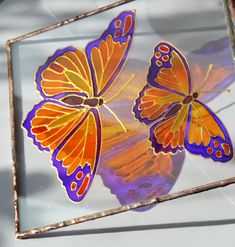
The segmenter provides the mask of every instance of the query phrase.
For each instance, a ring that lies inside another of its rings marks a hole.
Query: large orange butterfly
[[[210,158],[215,161],[226,162],[232,159],[233,155],[233,147],[228,133],[222,122],[208,106],[198,100],[205,91],[201,90],[208,78],[211,68],[209,69],[205,79],[193,84],[195,88],[192,88],[190,74],[190,69],[186,59],[179,50],[167,42],[161,42],[155,47],[147,78],[148,83],[140,93],[133,110],[135,115],[138,120],[147,124],[154,123],[150,130],[150,136],[149,138],[156,153],[162,152],[164,153],[181,151],[185,148],[190,152],[194,154],[199,154],[206,158]]]
[[[54,55],[50,57],[45,64],[41,66],[36,74],[36,80],[37,88],[43,98],[41,102],[34,106],[27,116],[23,123],[23,127],[27,130],[28,135],[39,149],[52,152],[52,161],[65,188],[70,199],[76,202],[80,202],[86,195],[90,187],[97,169],[101,148],[101,133],[102,129],[98,107],[103,106],[107,107],[102,96],[113,83],[123,67],[130,49],[134,33],[135,19],[135,11],[125,11],[112,20],[108,28],[103,33],[100,38],[89,43],[84,50],[70,46],[56,51]]]

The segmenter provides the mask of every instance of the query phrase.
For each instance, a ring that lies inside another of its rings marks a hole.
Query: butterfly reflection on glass
[[[28,137],[32,138],[33,142],[39,149],[52,152],[52,162],[57,170],[59,177],[66,189],[69,198],[75,202],[80,202],[86,195],[90,187],[97,169],[101,148],[101,125],[100,114],[98,108],[104,106],[113,113],[104,100],[103,95],[110,87],[117,77],[124,65],[132,42],[134,32],[135,20],[135,11],[125,11],[112,20],[109,26],[98,39],[91,42],[86,46],[85,50],[71,46],[56,51],[54,55],[50,57],[45,64],[41,66],[36,74],[36,80],[37,88],[43,99],[40,103],[36,104],[28,114],[22,125],[28,131]]]
[[[233,155],[233,147],[228,133],[222,122],[208,106],[198,100],[201,94],[208,93],[200,90],[206,82],[212,67],[210,65],[206,78],[193,87],[192,89],[189,66],[186,59],[181,52],[172,45],[167,42],[161,42],[155,47],[154,52],[149,69],[147,79],[148,84],[141,91],[133,109],[135,115],[138,120],[147,124],[153,124],[150,130],[150,140],[155,153],[174,153],[185,149],[194,154],[199,154],[206,158],[210,158],[215,161],[226,162],[232,159]]]

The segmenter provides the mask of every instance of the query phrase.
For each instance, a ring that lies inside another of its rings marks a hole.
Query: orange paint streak
[[[54,117],[58,117],[64,115],[64,114],[63,112],[59,112],[47,109],[42,108],[38,110],[37,109],[36,116],[39,117],[51,117],[49,118]]]
[[[160,108],[156,109],[157,110],[153,112],[149,117],[150,120],[152,120],[160,116],[163,112],[163,111],[167,109],[167,107],[171,104],[164,104],[166,105],[162,105]]]
[[[208,133],[209,131],[210,136],[219,136],[224,139],[225,139],[224,135],[217,123],[212,116],[207,110],[205,107],[204,107],[199,103],[195,101],[193,101],[192,120],[195,121],[196,121],[197,117],[199,121],[198,124],[200,126],[204,129],[207,129]]]
[[[179,146],[183,146],[184,144],[184,140],[185,136],[186,126],[185,122],[184,122],[181,127],[180,129],[179,140]]]
[[[125,43],[120,44],[116,42],[115,43],[110,35],[109,37],[108,35],[107,40],[109,51],[110,56],[103,73],[102,81],[101,81],[99,89],[102,90],[110,79],[112,75],[113,75],[121,61],[126,50],[129,42],[129,38]]]
[[[224,143],[223,142],[222,147],[224,151],[225,155],[228,155],[226,156],[230,155],[231,152],[230,147],[228,144]]]
[[[126,16],[124,26],[123,35],[121,36],[125,36],[130,30],[132,26],[132,17],[133,16],[130,15]]]
[[[213,153],[213,149],[209,147],[208,149],[207,147],[207,152],[208,154],[212,154]]]
[[[70,188],[72,191],[76,189],[77,187],[77,183],[76,182],[72,182],[70,186]]]
[[[45,88],[57,88],[59,87],[64,89],[71,88],[76,88],[72,85],[74,84],[70,84],[66,82],[53,81],[43,80],[41,81],[41,85],[45,91]]]
[[[60,64],[63,67],[76,73],[79,73],[80,71],[79,72],[77,68],[74,64],[68,57],[64,56],[59,56],[56,60],[56,62]]]
[[[155,56],[157,59],[161,57],[161,53],[159,51],[155,53]]]
[[[121,20],[117,20],[115,23],[115,27],[118,28],[121,26],[122,22]]]
[[[120,37],[121,33],[121,30],[118,29],[118,31],[117,29],[114,35],[115,39],[116,38]]]
[[[170,51],[168,47],[164,45],[160,45],[159,48],[160,51],[164,53],[168,53]]]
[[[90,179],[89,175],[87,176],[86,176],[82,184],[76,194],[78,195],[76,196],[80,196],[83,195],[85,191],[88,186]]]
[[[220,141],[216,140],[214,142],[214,147],[217,148],[219,147],[219,142]]]
[[[81,171],[79,171],[76,175],[76,177],[79,181],[84,175],[82,171]]]
[[[163,146],[166,147],[171,141],[173,137],[173,134],[170,132],[165,138]]]
[[[162,66],[162,62],[160,60],[156,60],[156,64],[159,68],[160,67]]]
[[[82,76],[87,82],[90,87],[91,85],[91,76],[90,67],[89,67],[86,55],[85,56],[84,51],[80,50],[75,51],[77,52],[70,52],[66,53],[67,56],[72,59],[72,60],[75,64],[80,72],[80,73]]]
[[[166,62],[169,60],[169,56],[167,55],[166,55],[162,57],[162,59],[165,63]]]
[[[222,155],[221,151],[216,151],[216,156],[217,158],[221,158],[222,156]]]
[[[34,128],[31,129],[31,132],[35,134],[41,133],[49,129],[46,128],[48,127],[43,126],[42,127],[38,127]]]
[[[55,120],[53,118],[41,117],[35,117],[37,118],[33,118],[31,122],[32,126],[35,126],[33,127],[39,126],[37,127],[44,125],[49,125],[49,123],[50,123]]]
[[[139,109],[142,110],[146,108],[148,108],[152,106],[153,104],[153,100],[152,102],[150,101],[142,103],[139,105]]]
[[[64,70],[62,66],[61,66],[57,64],[53,63],[48,67],[50,68],[58,73],[62,73]]]
[[[100,42],[100,45],[99,47],[101,54],[104,67],[107,63],[109,56],[109,52],[107,43],[103,40]]]
[[[68,82],[68,81],[67,77],[63,74],[58,74],[53,71],[47,70],[46,70],[42,73],[42,77],[49,80],[56,81],[61,81]]]
[[[172,137],[171,147],[174,148],[178,146],[179,140],[179,131],[176,131],[174,134],[173,139]]]

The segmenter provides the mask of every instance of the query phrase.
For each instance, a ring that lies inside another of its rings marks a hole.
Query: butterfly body
[[[206,158],[210,158],[216,161],[225,162],[230,160],[233,156],[233,147],[228,133],[220,119],[213,113],[211,109],[199,100],[200,96],[200,83],[193,90],[191,83],[190,69],[186,59],[180,51],[172,45],[167,42],[162,42],[154,48],[154,56],[152,57],[147,78],[148,83],[140,93],[133,110],[136,117],[139,121],[148,124],[153,124],[150,130],[150,140],[155,153],[174,153],[181,151],[185,148],[190,152],[194,154],[199,154]]]
[[[131,46],[134,32],[135,20],[135,11],[124,11],[111,21],[108,27],[98,39],[90,42],[86,47],[85,50],[71,46],[56,51],[38,70],[36,74],[36,80],[37,88],[43,98],[43,100],[34,106],[27,116],[22,125],[26,130],[28,135],[39,150],[52,152],[51,160],[65,189],[70,199],[75,202],[81,202],[86,195],[91,185],[97,170],[101,149],[101,135],[102,129],[99,108],[104,105],[103,95],[111,86],[119,74],[124,65]]]
[[[67,96],[61,99],[63,102],[73,106],[87,106],[91,108],[94,108],[102,106],[104,102],[103,98],[99,97],[85,98],[81,96],[71,95],[69,96]]]

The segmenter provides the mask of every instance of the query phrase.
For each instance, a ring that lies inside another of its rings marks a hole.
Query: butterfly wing
[[[215,161],[226,162],[232,159],[233,155],[233,149],[231,140],[227,131],[220,119],[214,114],[210,108],[198,100],[194,100],[189,110],[189,114],[187,126],[186,130],[185,147],[188,151],[194,154],[199,154],[206,158],[210,158]]]
[[[23,123],[23,127],[28,131],[28,137],[32,138],[35,145],[41,150],[52,151],[52,161],[57,170],[58,175],[66,189],[68,195],[71,200],[78,202],[82,200],[87,193],[96,172],[100,151],[101,140],[100,119],[97,110],[89,110],[83,106],[72,107],[55,100],[44,100],[38,104],[28,113],[27,117]]]
[[[150,135],[149,139],[156,154],[160,152],[166,153],[170,152],[175,154],[178,150],[181,151],[184,149],[184,141],[186,129],[187,119],[189,109],[189,105],[182,105],[180,110],[172,116],[168,118],[164,118],[155,124],[150,128]],[[175,103],[172,107],[169,111],[169,112],[174,111],[175,106],[179,107]]]
[[[117,198],[122,205],[132,203],[166,194],[172,189],[180,173],[184,158],[184,152],[176,154],[175,156],[159,154],[158,156],[154,155],[153,151],[149,146],[147,138],[147,133],[141,133],[137,130],[132,130],[124,134],[114,136],[103,140],[101,164],[100,164],[98,173],[101,175],[105,186],[109,188],[110,190]],[[145,211],[153,207],[153,206],[142,208],[136,211]]]
[[[135,19],[135,11],[124,11],[114,19],[112,21],[109,26],[98,39],[89,43],[86,48],[86,52],[92,74],[93,85],[94,91],[94,96],[99,96],[103,94],[111,85],[117,77],[123,66],[125,62],[130,49],[134,33]]]
[[[188,63],[186,59],[180,51],[175,47],[167,42],[161,42],[154,48],[154,54],[151,60],[151,64],[149,68],[147,79],[148,83],[149,84],[154,87],[161,88],[165,90],[179,95],[184,96],[188,95],[191,91],[191,82]]]
[[[139,96],[136,100],[135,107],[134,105],[133,111],[135,115],[135,116],[140,122],[144,122],[146,124],[150,124],[155,121],[162,118],[177,102],[182,102],[183,98],[182,96],[177,94],[173,93],[161,88],[157,88],[147,85],[146,85],[139,94]]]
[[[233,61],[231,51],[230,42],[228,37],[223,37],[223,38],[207,43],[199,49],[194,51],[187,56],[187,58],[190,64],[191,70],[192,87],[192,91],[196,91],[198,90],[202,91],[215,90],[219,90],[224,89],[230,85],[235,81],[235,74]],[[216,97],[221,92],[211,92],[209,93],[200,93],[198,99],[204,103],[207,103]],[[210,65],[211,67],[209,72]]]
[[[49,57],[45,64],[40,67],[39,68],[36,74],[36,80],[37,88],[41,95],[45,98],[60,98],[66,93],[75,93],[84,96],[93,95],[92,85],[92,81],[91,74],[87,58],[85,52],[72,46],[57,50],[51,57]]]
[[[173,107],[178,107],[175,104],[182,102],[185,96],[188,95],[191,89],[191,84],[188,64],[185,58],[175,47],[170,44],[166,42],[161,42],[156,46],[154,50],[154,54],[151,60],[151,64],[149,68],[147,79],[148,83],[143,89],[140,93],[136,101],[135,105],[133,109],[135,116],[139,121],[148,124],[160,119]]]

